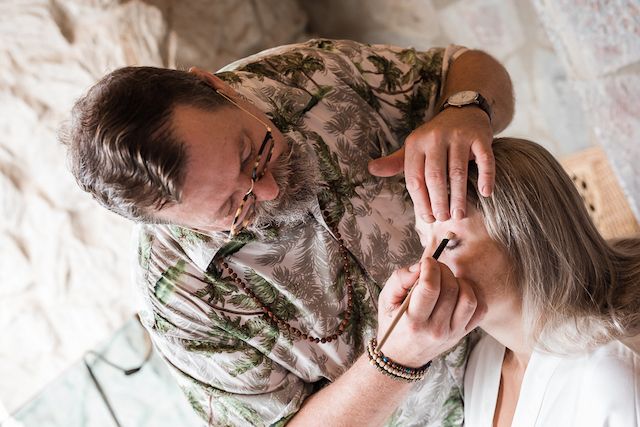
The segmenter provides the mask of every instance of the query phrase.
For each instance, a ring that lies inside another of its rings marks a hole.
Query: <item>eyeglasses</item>
[[[269,126],[256,116],[239,105],[229,97],[217,89],[217,93],[241,110],[250,115],[264,125],[267,131],[260,147],[258,153],[251,175],[251,185],[249,189],[245,194],[239,206],[236,211],[233,222],[230,229],[228,238],[231,239],[234,237],[250,223],[255,213],[256,197],[253,192],[255,184],[265,175],[269,163],[275,146],[270,126]]]

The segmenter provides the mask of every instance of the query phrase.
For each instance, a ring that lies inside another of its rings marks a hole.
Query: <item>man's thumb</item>
[[[380,177],[388,177],[396,175],[404,171],[404,146],[402,148],[389,155],[373,160],[369,161],[368,166],[369,174]]]

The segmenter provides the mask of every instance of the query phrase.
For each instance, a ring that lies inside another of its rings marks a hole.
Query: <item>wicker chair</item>
[[[631,209],[617,180],[602,148],[598,147],[593,147],[564,158],[561,162],[571,177],[581,196],[593,221],[603,236],[608,239],[640,235],[640,226]]]

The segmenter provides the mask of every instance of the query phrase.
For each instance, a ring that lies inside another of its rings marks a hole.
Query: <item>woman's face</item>
[[[467,217],[461,220],[451,220],[429,224],[420,221],[416,226],[423,246],[435,248],[449,231],[455,233],[455,237],[450,241],[438,260],[447,265],[457,278],[462,278],[472,281],[478,298],[486,304],[488,309],[486,319],[493,318],[492,313],[498,315],[504,304],[512,304],[517,300],[514,284],[507,286],[511,263],[504,249],[496,242],[491,239],[486,229],[481,213],[471,207]]]

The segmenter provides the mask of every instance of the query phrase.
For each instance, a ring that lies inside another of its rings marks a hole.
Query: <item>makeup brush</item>
[[[406,311],[408,307],[411,296],[418,283],[419,278],[414,284],[400,307],[399,311],[393,319],[389,327],[379,342],[377,348],[380,350],[397,324],[401,317]],[[432,256],[433,258],[437,260],[450,240],[454,238],[455,236],[454,232],[448,231],[445,236],[436,249]]]

